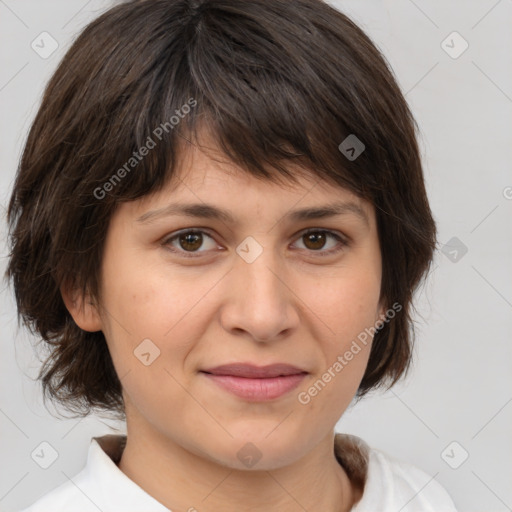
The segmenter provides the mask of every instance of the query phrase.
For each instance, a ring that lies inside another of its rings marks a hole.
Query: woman
[[[446,491],[425,473],[368,446],[361,438],[334,433],[335,425],[352,400],[375,388],[393,385],[408,369],[411,356],[411,297],[429,268],[435,246],[435,227],[425,190],[413,116],[384,58],[362,30],[341,13],[320,0],[148,0],[120,3],[89,24],[73,44],[49,83],[25,147],[9,207],[12,253],[8,268],[21,316],[48,344],[52,352],[40,373],[46,394],[81,415],[101,410],[126,420],[127,435],[92,438],[85,469],[24,511],[153,511],[308,510],[339,511],[456,510]]]

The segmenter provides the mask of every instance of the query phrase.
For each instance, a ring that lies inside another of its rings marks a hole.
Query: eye
[[[199,257],[202,253],[207,252],[198,250],[203,246],[205,239],[212,241],[210,249],[218,248],[212,237],[203,230],[197,229],[188,229],[177,233],[165,239],[161,244],[173,252],[182,254],[185,257]],[[337,253],[344,249],[348,245],[348,241],[338,234],[332,231],[315,228],[302,233],[298,240],[304,240],[305,250],[314,253],[318,256],[329,256]],[[325,250],[323,248],[330,237],[337,242],[332,248]]]
[[[329,256],[337,253],[344,249],[349,243],[342,237],[336,233],[328,230],[323,230],[316,228],[313,229],[310,229],[302,234],[299,239],[305,241],[306,248],[312,252],[318,253],[318,256]],[[327,250],[322,250],[326,243],[326,240],[330,237],[339,243],[332,248]]]
[[[185,257],[197,257],[192,253],[198,252],[202,253],[206,251],[197,251],[202,246],[205,237],[213,241],[212,237],[208,235],[205,231],[193,229],[188,229],[172,236],[172,237],[165,239],[161,244],[167,247],[173,252],[179,252],[183,253]],[[218,246],[214,243],[212,248],[216,248]],[[178,248],[176,248],[176,244],[180,244]]]

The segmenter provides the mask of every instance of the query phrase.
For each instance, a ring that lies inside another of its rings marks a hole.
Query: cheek
[[[207,312],[212,289],[218,280],[218,276],[204,273],[200,276],[195,272],[180,270],[153,260],[151,256],[137,257],[137,252],[130,254],[127,250],[123,258],[119,250],[119,257],[114,256],[105,260],[104,269],[106,324],[108,329],[106,335],[111,352],[119,374],[123,374],[132,368],[140,372],[139,361],[133,357],[142,341],[148,339],[156,346],[153,350],[161,356],[152,363],[157,369],[165,359],[165,365],[170,371],[182,365],[187,355],[201,336],[210,319]]]
[[[340,415],[351,402],[358,388],[367,366],[373,337],[375,323],[378,316],[380,285],[380,274],[367,267],[358,271],[353,267],[333,278],[318,281],[315,287],[315,294],[311,294],[307,304],[321,321],[323,335],[317,337],[322,355],[322,367],[304,390],[303,403],[307,402],[308,410],[328,415],[331,421],[336,422]]]
[[[213,284],[207,282],[198,287],[197,278],[185,280],[175,275],[171,277],[155,265],[137,263],[132,266],[130,261],[118,258],[112,265],[107,261],[105,276],[106,292],[104,300],[108,313],[106,338],[116,372],[120,377],[126,402],[131,404],[145,416],[150,417],[169,414],[162,410],[162,403],[172,404],[171,410],[178,410],[195,405],[182,386],[188,386],[182,374],[182,366],[200,333],[201,325],[196,319],[195,310],[201,306],[200,300]]]
[[[190,302],[189,295],[190,289],[182,283],[179,276],[170,278],[168,269],[165,269],[155,261],[157,256],[156,252],[143,254],[139,251],[126,247],[118,247],[117,252],[107,247],[103,268],[104,296],[105,307],[110,308],[112,316],[117,322],[116,329],[123,328],[137,336],[150,337],[150,334],[160,337],[172,327],[176,317],[180,315]]]
[[[330,345],[332,350],[340,352],[350,346],[352,340],[369,328],[374,326],[379,313],[380,274],[371,272],[371,269],[366,269],[359,272],[347,269],[345,275],[319,281],[315,289],[315,294],[310,294],[311,299],[308,299],[308,304],[328,328],[331,341]]]

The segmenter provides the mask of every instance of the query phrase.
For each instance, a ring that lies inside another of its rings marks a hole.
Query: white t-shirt
[[[357,482],[364,482],[364,490],[362,498],[352,508],[350,512],[457,512],[453,502],[446,491],[435,479],[410,464],[399,461],[379,450],[371,448],[359,437],[343,434],[335,434],[335,455],[351,479]],[[20,512],[168,512],[170,511],[125,475],[117,466],[126,442],[126,436],[114,435],[91,438],[86,465],[83,470],[70,480],[45,494],[33,504]]]

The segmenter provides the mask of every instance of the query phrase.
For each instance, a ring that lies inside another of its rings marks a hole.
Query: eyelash
[[[317,228],[310,228],[299,235],[298,239],[312,233],[323,233],[333,237],[339,242],[339,246],[333,249],[323,251],[321,250],[316,251],[312,250],[307,251],[315,254],[320,257],[327,257],[339,253],[349,245],[346,239],[343,238],[335,232]],[[213,239],[213,237],[203,230],[197,229],[186,229],[175,234],[163,240],[162,245],[166,247],[171,252],[182,255],[187,258],[192,258],[201,257],[201,254],[207,251],[201,251],[189,252],[181,250],[176,250],[175,248],[171,248],[170,243],[177,239],[181,236],[187,234],[204,234]]]

